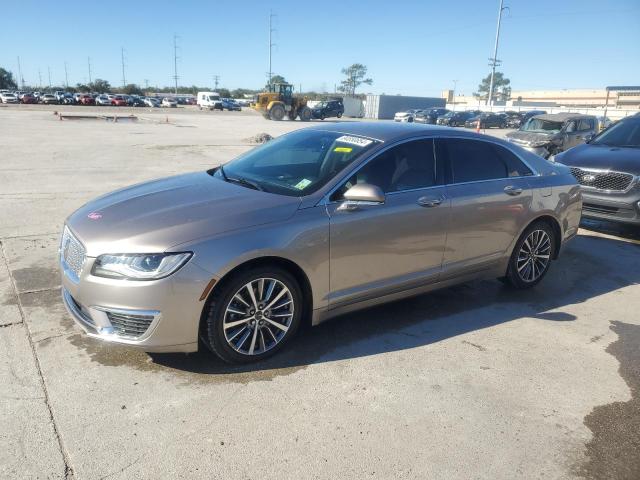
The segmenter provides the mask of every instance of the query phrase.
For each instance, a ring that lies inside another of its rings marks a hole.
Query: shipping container
[[[393,119],[396,112],[405,111],[409,109],[423,109],[441,107],[445,107],[445,99],[434,97],[419,97],[384,95],[367,95],[365,106],[365,118],[376,119]]]

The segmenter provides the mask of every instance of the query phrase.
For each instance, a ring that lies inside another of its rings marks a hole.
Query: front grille
[[[143,335],[148,329],[155,317],[152,315],[128,314],[111,311],[107,311],[106,314],[114,330],[114,333],[122,337],[137,338]]]
[[[575,167],[571,167],[571,171],[574,176],[580,185],[593,188],[600,190],[613,191],[626,191],[632,183],[634,176],[631,174],[619,172],[601,171],[593,171]]]
[[[83,267],[86,255],[86,251],[84,247],[75,237],[65,225],[61,243],[61,258],[66,267],[76,276],[76,280],[79,278]]]

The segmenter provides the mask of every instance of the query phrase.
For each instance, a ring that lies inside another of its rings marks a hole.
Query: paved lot
[[[153,111],[138,108],[139,122],[58,121],[51,107],[0,106],[0,478],[152,479],[161,478],[254,479],[417,478],[421,479],[640,478],[640,378],[638,346],[640,341],[640,253],[637,232],[589,222],[536,290],[515,293],[496,281],[475,282],[343,317],[303,333],[290,350],[265,363],[241,369],[223,365],[207,352],[190,355],[156,355],[106,346],[86,338],[72,322],[60,302],[56,250],[62,224],[67,214],[94,196],[131,183],[216,165],[251,147],[245,139],[262,132],[277,135],[304,125],[297,122],[271,123],[250,112]],[[59,107],[61,111],[88,112],[90,108]]]

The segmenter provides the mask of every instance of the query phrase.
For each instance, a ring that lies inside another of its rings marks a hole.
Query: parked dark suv
[[[342,100],[333,100],[323,101],[316,105],[312,110],[312,114],[313,118],[324,120],[325,118],[334,117],[341,118],[344,112],[344,106]]]
[[[478,128],[478,122],[480,122],[480,128],[484,129],[489,128],[505,128],[506,124],[506,116],[500,114],[490,113],[483,113],[467,120],[463,125],[467,128]]]
[[[432,108],[423,110],[417,113],[414,120],[416,123],[431,124],[436,124],[438,118],[448,113],[449,110],[442,108]]]
[[[551,155],[558,153],[585,142],[598,133],[598,121],[596,116],[571,113],[560,113],[534,116],[521,126],[519,130],[506,134],[507,140],[543,157],[547,158]]]
[[[458,126],[464,126],[465,122],[471,118],[476,117],[479,113],[476,111],[460,111],[458,112],[450,112],[445,115],[438,118],[437,123],[439,125],[449,126],[453,127]]]
[[[583,206],[583,217],[602,219],[640,226],[640,113],[632,117],[628,117],[616,123],[586,143],[551,157],[553,161],[569,166],[573,174],[582,186]]]

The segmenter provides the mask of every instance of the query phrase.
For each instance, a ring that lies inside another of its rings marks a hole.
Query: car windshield
[[[640,148],[640,119],[634,119],[632,120],[622,121],[612,126],[601,133],[590,142],[590,144],[610,146]]]
[[[246,153],[215,171],[214,175],[227,181],[231,181],[269,192],[290,196],[306,196],[318,190],[359,157],[380,142],[362,137],[339,133],[315,130],[301,130],[282,136]]]
[[[545,120],[538,118],[533,117],[529,119],[520,129],[522,131],[536,133],[558,133],[562,128],[563,122],[559,121],[555,121]]]
[[[327,102],[319,102],[316,106],[316,108],[324,108],[328,106]]]

